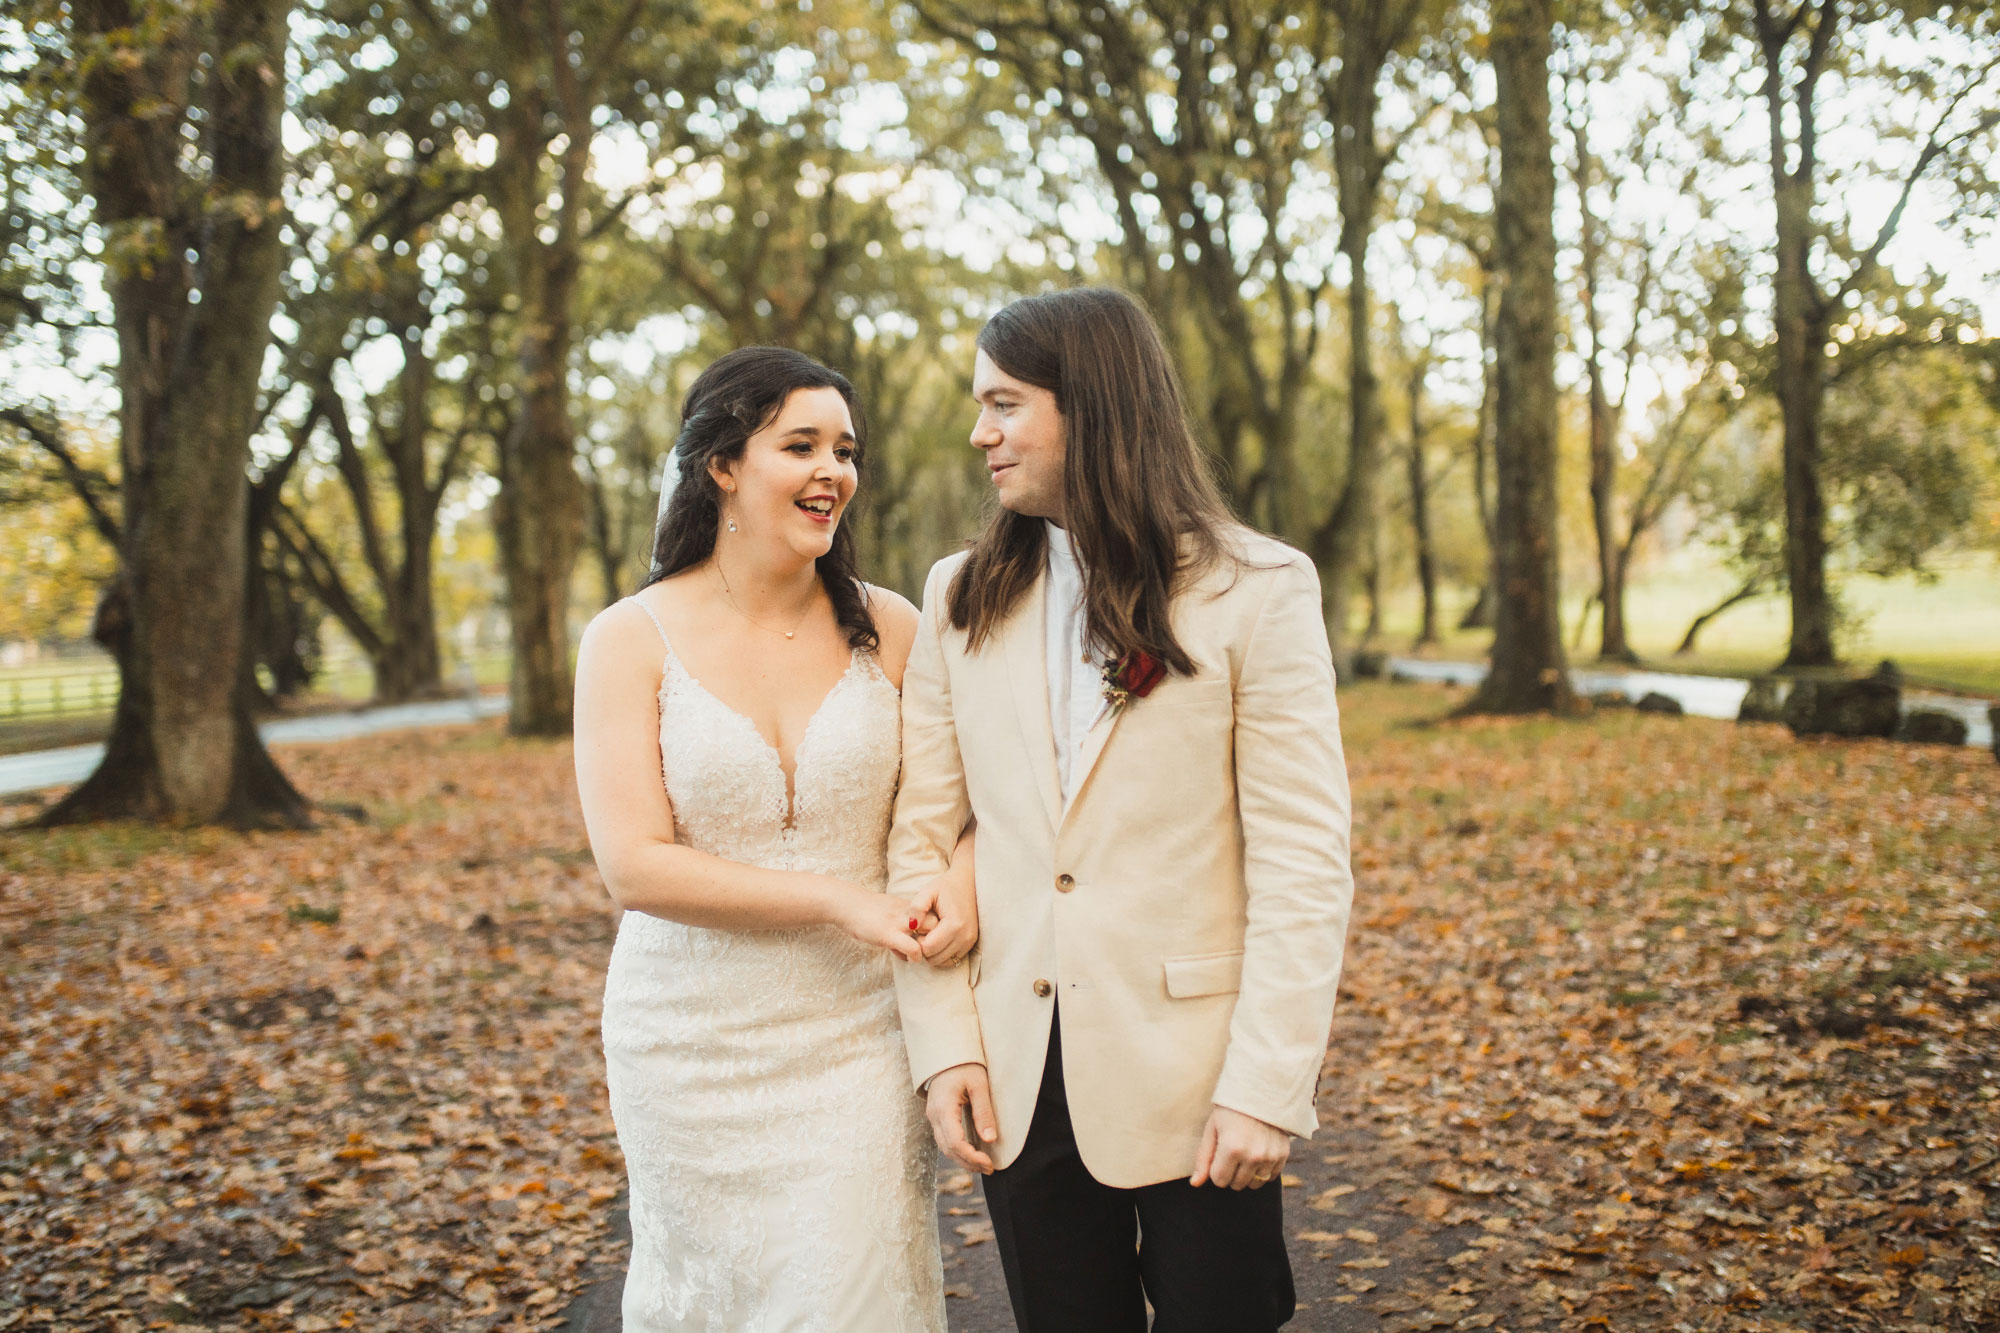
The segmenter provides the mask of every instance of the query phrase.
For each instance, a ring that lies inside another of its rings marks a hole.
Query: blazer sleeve
[[[1315,1093],[1327,1046],[1354,891],[1349,859],[1350,799],[1339,729],[1334,677],[1316,570],[1301,556],[1276,571],[1240,663],[1235,691],[1235,774],[1243,839],[1247,913],[1241,985],[1222,1071],[1212,1101],[1308,1138],[1317,1125]]]
[[[970,808],[965,774],[957,738],[943,638],[944,594],[953,560],[935,565],[927,581],[918,630],[904,675],[902,697],[902,770],[888,846],[889,892],[908,899],[949,866],[951,854],[967,822]],[[913,1082],[919,1090],[936,1074],[957,1064],[986,1063],[967,960],[949,968],[895,960],[895,984]]]

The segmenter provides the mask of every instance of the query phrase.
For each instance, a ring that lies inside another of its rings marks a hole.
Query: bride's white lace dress
[[[611,1107],[628,1168],[633,1242],[622,1312],[628,1333],[818,1333],[942,1333],[946,1326],[936,1229],[932,1139],[908,1080],[888,956],[828,926],[754,933],[697,928],[627,911],[610,962],[602,1020]],[[743,864],[823,873],[876,887],[886,884],[885,845],[900,762],[899,697],[872,654],[859,652],[815,713],[798,746],[790,797],[778,755],[749,721],[720,702],[686,671],[668,643],[659,695],[662,765],[680,842]]]

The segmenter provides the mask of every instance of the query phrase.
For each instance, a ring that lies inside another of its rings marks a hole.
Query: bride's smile
[[[773,419],[750,437],[739,460],[711,462],[712,476],[729,497],[723,513],[739,526],[734,533],[742,549],[806,564],[828,553],[840,521],[857,488],[859,448],[850,411],[843,395],[834,388],[800,388],[791,393]]]

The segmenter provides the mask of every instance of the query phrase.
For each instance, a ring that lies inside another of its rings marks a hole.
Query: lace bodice
[[[939,1333],[944,1329],[928,1134],[907,1079],[888,956],[827,925],[755,932],[706,929],[631,911],[623,916],[607,980],[603,1025],[612,1107],[630,1176],[634,1244],[623,1315],[628,1331],[740,1333],[751,1329]],[[873,654],[860,650],[814,712],[797,746],[789,790],[779,755],[748,718],[725,705],[685,668],[662,630],[663,660],[658,699],[662,777],[673,807],[678,842],[739,864],[822,873],[879,890],[885,886],[887,834],[900,765],[900,700]]]
[[[725,704],[689,673],[669,646],[664,661],[659,695],[663,776],[675,812],[677,837],[686,844],[746,864],[815,871],[877,885],[884,880],[884,842],[871,834],[888,826],[900,762],[899,696],[871,652],[852,651],[848,668],[814,711],[797,747],[789,785],[778,753],[747,718]]]

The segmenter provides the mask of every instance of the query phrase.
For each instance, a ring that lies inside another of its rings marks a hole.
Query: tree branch
[[[1989,112],[1964,131],[1948,138],[1941,138],[1946,122],[1959,106],[2000,64],[2000,56],[1996,56],[1962,87],[1941,111],[1925,144],[1903,182],[1896,201],[1873,242],[1864,252],[1829,304],[1836,305],[1874,273],[1884,249],[1896,233],[1916,185],[1935,160],[1956,145],[2000,124],[2000,111]]]
[[[57,429],[36,421],[23,409],[16,407],[0,408],[0,423],[14,427],[53,458],[65,480],[86,508],[94,530],[115,549],[120,545],[120,525],[99,498],[99,490],[116,491],[115,485],[100,472],[83,466],[69,449]]]

